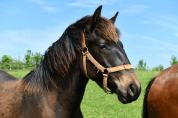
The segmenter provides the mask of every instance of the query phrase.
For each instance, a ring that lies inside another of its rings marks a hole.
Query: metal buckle
[[[83,54],[89,50],[87,49],[89,48],[85,47],[84,48],[82,51]]]
[[[109,74],[108,70],[106,69],[108,68],[105,68],[103,73],[105,74]]]

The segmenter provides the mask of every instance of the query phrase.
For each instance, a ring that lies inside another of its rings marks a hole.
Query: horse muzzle
[[[142,86],[138,87],[135,82],[131,82],[127,85],[126,90],[126,92],[122,92],[123,90],[122,89],[118,89],[116,92],[116,93],[118,96],[119,101],[124,104],[131,103],[133,101],[137,100],[141,92],[141,87]]]

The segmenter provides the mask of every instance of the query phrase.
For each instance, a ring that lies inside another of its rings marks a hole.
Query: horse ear
[[[90,20],[91,25],[90,30],[92,33],[95,28],[96,24],[101,17],[101,13],[102,5],[100,5],[95,11],[93,15]]]
[[[117,12],[114,17],[113,17],[109,20],[114,24],[116,19],[119,12]]]

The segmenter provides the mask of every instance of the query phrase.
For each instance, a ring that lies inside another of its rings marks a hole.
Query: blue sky
[[[19,58],[22,60],[28,49],[32,50],[32,52],[39,52],[43,54],[48,47],[55,41],[59,38],[65,29],[72,23],[78,20],[84,16],[93,14],[95,10],[99,5],[103,5],[102,11],[101,13],[103,17],[109,18],[113,17],[118,10],[119,12],[115,25],[119,28],[122,33],[121,41],[123,42],[125,50],[127,54],[129,59],[134,67],[136,67],[140,59],[142,59],[146,62],[148,67],[151,68],[157,66],[161,64],[166,68],[170,66],[169,62],[172,55],[178,57],[178,0],[146,0],[79,0],[20,0],[1,0],[0,3],[0,57],[5,54],[11,56],[14,60]]]

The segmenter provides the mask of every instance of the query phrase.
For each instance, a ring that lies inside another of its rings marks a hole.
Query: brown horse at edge
[[[178,118],[178,64],[176,64],[162,71],[159,75],[152,79],[146,89],[146,92],[144,100],[143,111],[143,115],[142,113],[143,118]]]

